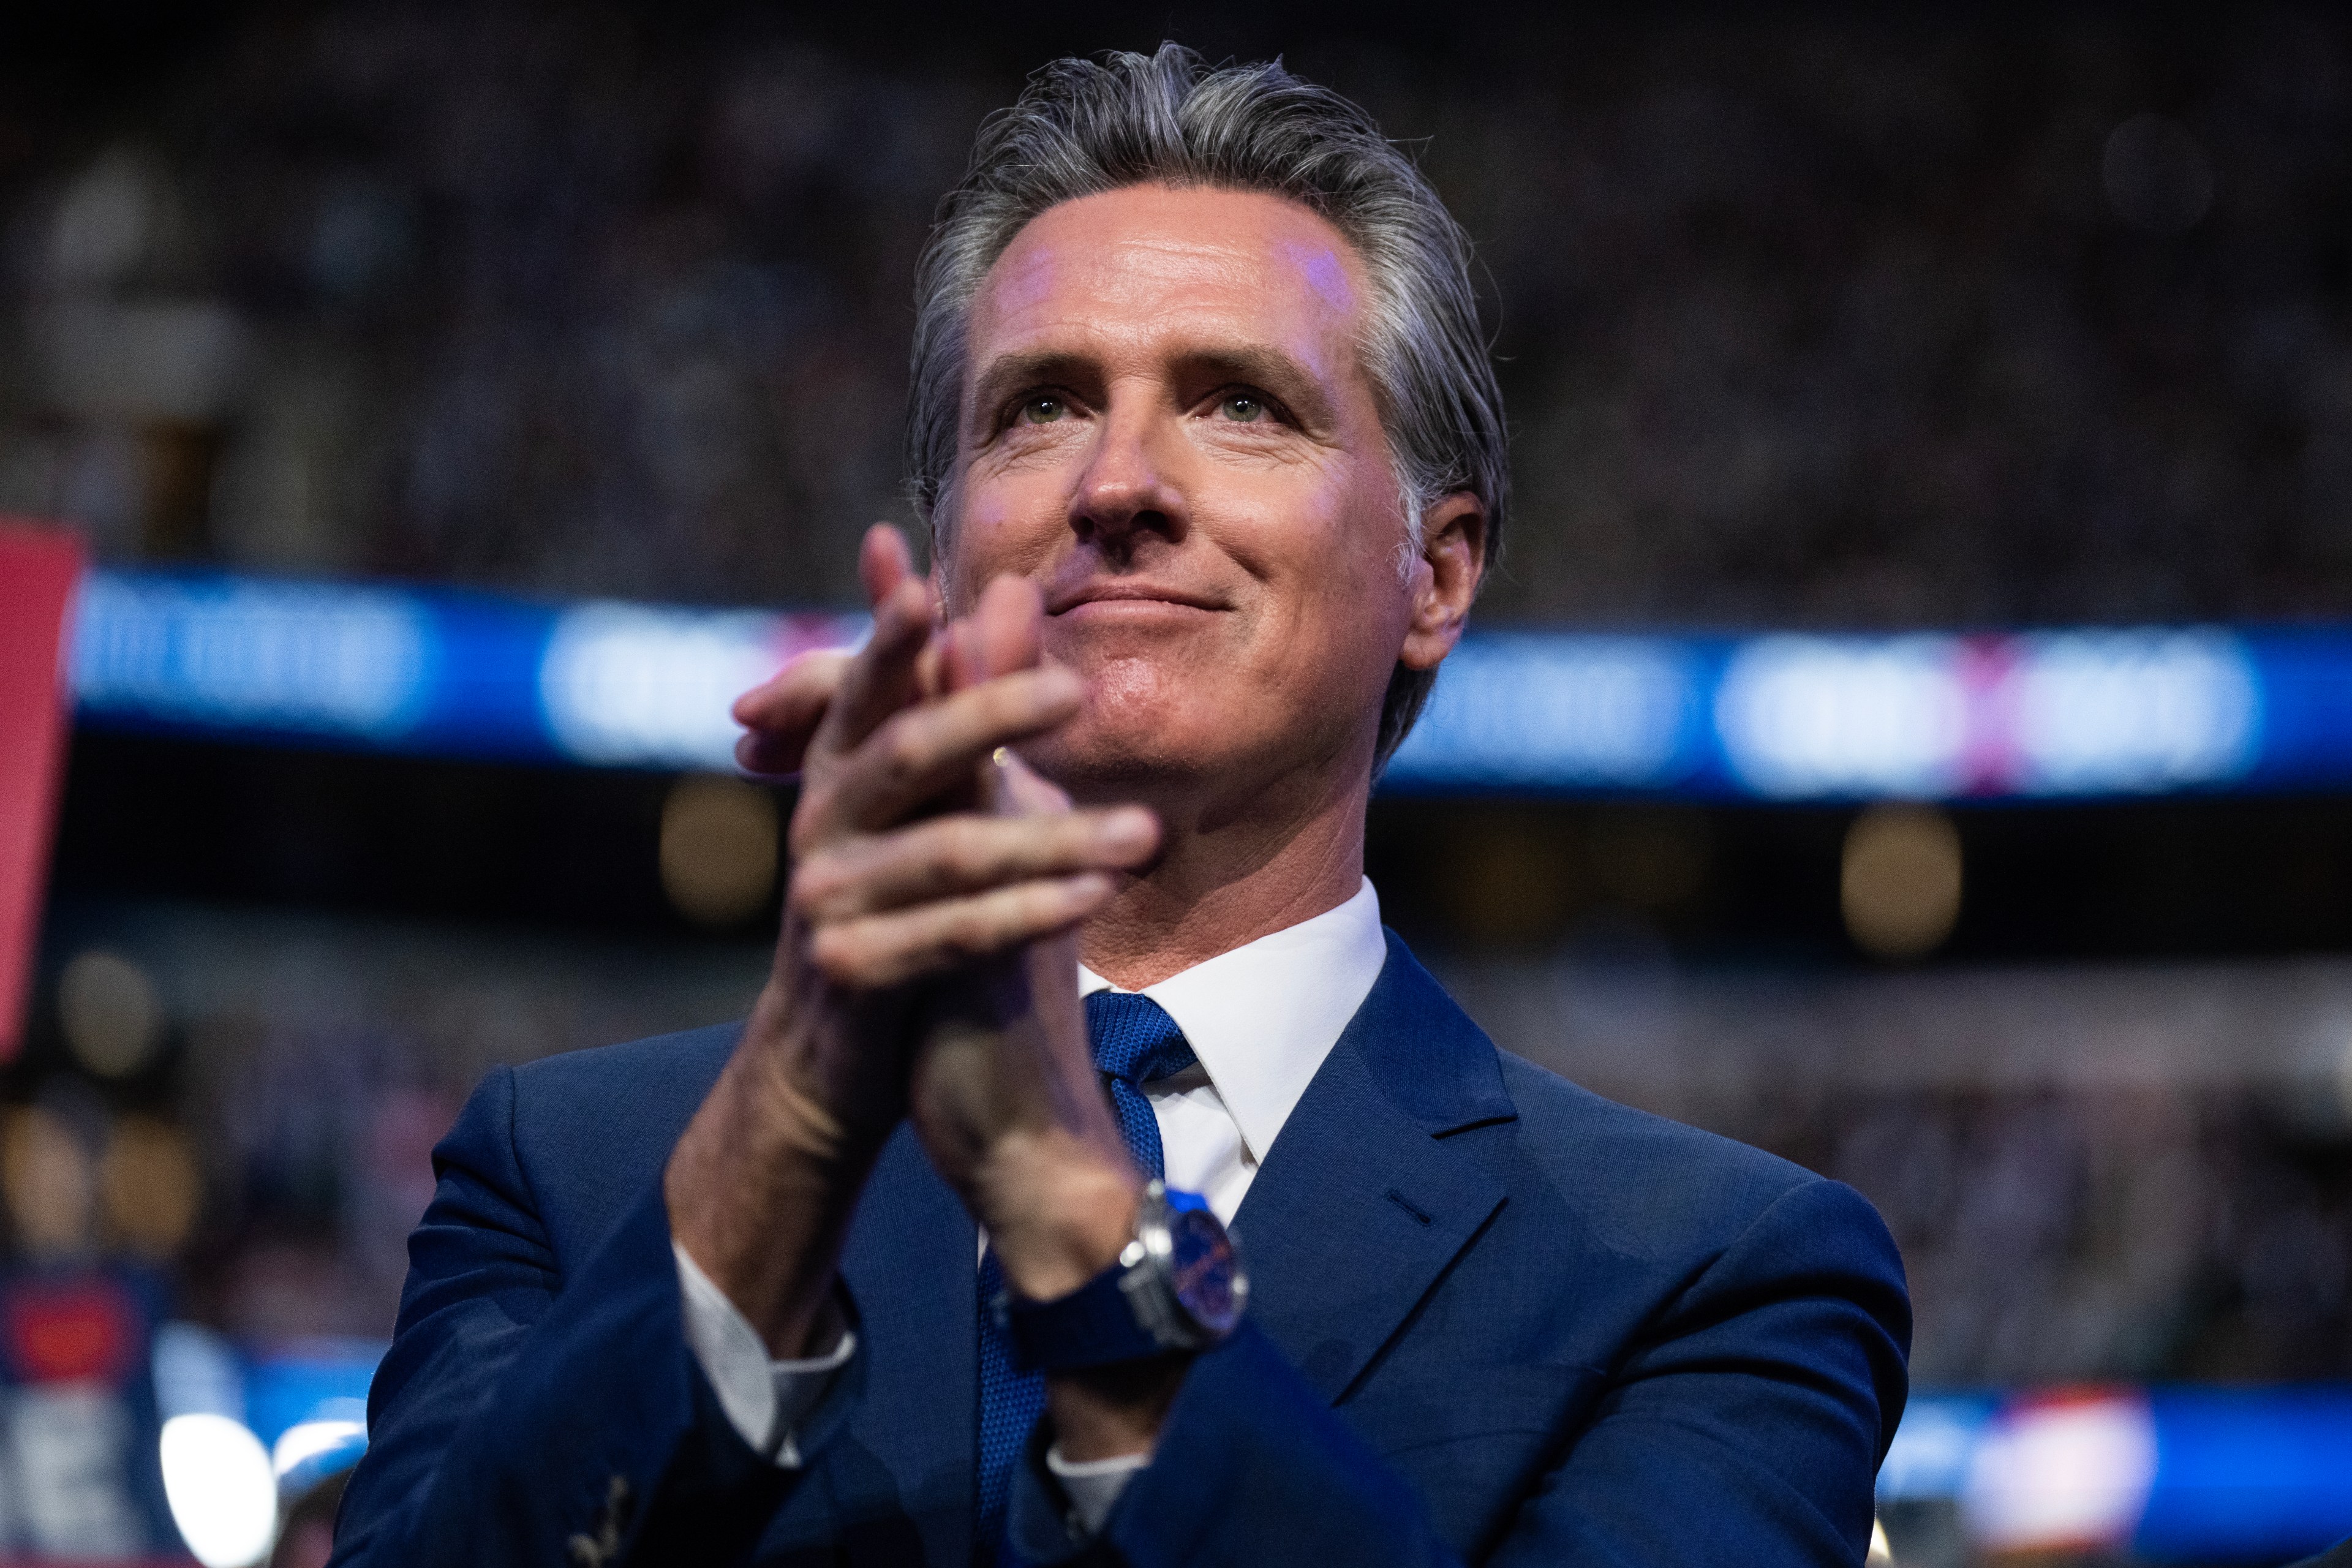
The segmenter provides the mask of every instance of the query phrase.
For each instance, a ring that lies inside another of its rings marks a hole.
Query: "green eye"
[[[1059,421],[1066,416],[1067,410],[1066,403],[1058,397],[1047,395],[1030,398],[1021,405],[1020,417],[1026,424],[1039,425]]]
[[[1228,419],[1236,422],[1254,422],[1261,418],[1265,411],[1262,401],[1255,395],[1244,394],[1234,394],[1224,398],[1221,405],[1221,410]]]

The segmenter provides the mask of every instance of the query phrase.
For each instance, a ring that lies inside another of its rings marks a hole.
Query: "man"
[[[875,631],[856,657],[800,663],[740,705],[755,771],[803,770],[777,964],[746,1023],[494,1072],[451,1131],[340,1526],[339,1563],[376,1564],[695,1563],[1817,1563],[1863,1560],[1874,1473],[1903,1404],[1908,1322],[1898,1259],[1874,1214],[1851,1191],[1748,1150],[1607,1104],[1496,1049],[1381,926],[1361,865],[1366,796],[1459,634],[1504,520],[1504,425],[1469,287],[1466,242],[1416,171],[1354,107],[1269,65],[1213,70],[1176,48],[1050,67],[982,135],[921,268],[910,428],[915,491],[934,534],[929,578],[886,529],[864,546]]]

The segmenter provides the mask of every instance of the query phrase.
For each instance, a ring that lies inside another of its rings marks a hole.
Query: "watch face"
[[[1231,1331],[1241,1315],[1244,1290],[1235,1254],[1226,1233],[1212,1214],[1202,1211],[1180,1211],[1170,1217],[1169,1279],[1178,1301],[1201,1327],[1219,1338]]]

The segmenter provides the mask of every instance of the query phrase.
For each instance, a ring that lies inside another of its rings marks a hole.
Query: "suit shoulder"
[[[656,1180],[675,1143],[709,1090],[740,1035],[740,1022],[541,1058],[514,1068],[511,1116],[514,1156],[560,1247],[598,1237],[647,1181]]]
[[[553,1104],[614,1094],[639,1094],[684,1080],[698,1080],[695,1100],[706,1092],[742,1033],[743,1021],[736,1021],[615,1044],[559,1053],[515,1067],[517,1097]]]
[[[1607,1100],[1533,1062],[1498,1050],[1506,1084],[1518,1112],[1516,1144],[1519,1158],[1583,1215],[1611,1244],[1630,1251],[1649,1252],[1662,1235],[1727,1245],[1781,1198],[1802,1187],[1836,1184],[1798,1164],[1738,1142]]]

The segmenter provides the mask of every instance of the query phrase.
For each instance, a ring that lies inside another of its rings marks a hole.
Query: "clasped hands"
[[[674,1236],[782,1357],[814,1353],[830,1338],[835,1268],[857,1194],[884,1142],[903,1119],[986,1233],[1013,1290],[1042,1300],[1074,1289],[1113,1261],[1130,1235],[1141,1179],[1126,1152],[1092,1066],[1076,986],[1076,926],[1112,899],[1118,874],[1146,863],[1159,847],[1159,823],[1140,806],[1078,809],[1009,750],[1072,719],[1086,699],[1080,678],[1041,658],[1042,605],[1034,584],[1011,577],[990,584],[965,617],[947,623],[896,531],[877,526],[861,547],[860,574],[874,610],[872,637],[859,652],[805,657],[737,703],[746,769],[803,778],[788,836],[793,868],[773,967],[735,1054],[675,1151],[664,1182]]]

